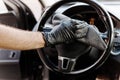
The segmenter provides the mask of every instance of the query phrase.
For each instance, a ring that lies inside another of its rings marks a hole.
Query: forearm
[[[40,48],[44,47],[45,43],[42,35],[40,32],[34,32],[26,31],[18,29],[10,28],[12,27],[6,27],[5,25],[1,25],[0,23],[0,47],[2,48],[9,49],[22,50],[26,50]]]

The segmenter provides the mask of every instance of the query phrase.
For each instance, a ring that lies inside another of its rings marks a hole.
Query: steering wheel
[[[70,54],[72,55],[70,56],[68,55],[65,53],[61,53],[63,54],[58,55],[58,59],[59,63],[58,64],[59,66],[57,67],[51,62],[47,55],[42,52],[42,49],[37,49],[39,55],[42,61],[47,68],[53,71],[65,74],[73,74],[71,75],[78,74],[87,73],[88,71],[92,71],[97,68],[105,62],[105,61],[108,57],[110,53],[112,45],[113,39],[113,23],[111,18],[109,14],[99,3],[94,0],[62,0],[56,3],[45,11],[42,15],[41,19],[36,26],[35,25],[37,31],[41,31],[44,26],[45,26],[46,22],[55,12],[58,8],[65,4],[74,2],[85,3],[89,5],[95,9],[99,15],[101,19],[105,25],[107,32],[107,44],[106,42],[107,47],[102,53],[100,57],[93,63],[89,66],[78,70],[73,70],[73,68],[76,62],[76,58],[72,57],[71,56],[76,56],[76,54]],[[67,67],[63,67],[63,64],[66,63],[67,61]]]

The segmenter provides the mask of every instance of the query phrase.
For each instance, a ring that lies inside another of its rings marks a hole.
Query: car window
[[[20,0],[24,3],[30,8],[36,19],[38,21],[42,13],[42,6],[39,1],[40,0]]]
[[[60,0],[42,0],[46,7],[49,6],[50,6],[56,2]]]

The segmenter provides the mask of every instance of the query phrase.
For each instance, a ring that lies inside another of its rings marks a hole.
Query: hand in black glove
[[[49,32],[43,32],[44,40],[45,38],[46,46],[47,46],[51,45],[65,42],[75,39],[75,33],[76,29],[75,24],[76,26],[77,22],[64,15],[60,14],[55,14],[52,19],[52,23],[54,26],[54,28]]]
[[[60,14],[55,14],[57,15],[54,15],[52,19],[52,24],[54,25],[54,29],[53,27],[52,31],[48,32],[43,32],[44,38],[47,46],[60,43],[66,42],[72,40],[76,38],[79,42],[82,42],[94,47],[98,48],[98,49],[102,50],[106,49],[106,45],[102,38],[101,37],[98,30],[95,26],[87,24],[86,22],[78,20],[72,19],[64,15]]]

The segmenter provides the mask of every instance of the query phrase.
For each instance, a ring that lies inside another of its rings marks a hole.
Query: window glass
[[[40,0],[20,0],[24,3],[30,8],[36,19],[37,21],[40,17],[42,12],[42,6],[39,1]]]

